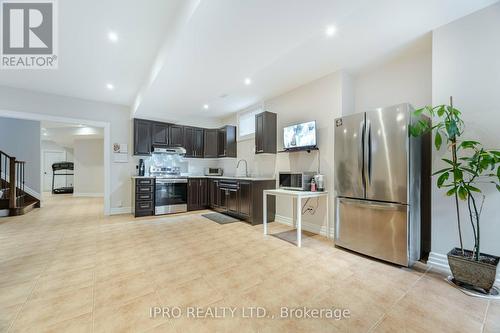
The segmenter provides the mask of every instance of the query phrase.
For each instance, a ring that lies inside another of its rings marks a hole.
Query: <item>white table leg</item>
[[[267,217],[267,195],[265,192],[263,195],[263,221],[264,231],[264,235],[266,235],[268,234]]]
[[[326,204],[326,217],[327,221],[326,226],[327,224],[327,230],[326,235],[327,233],[327,239],[330,239],[331,237],[330,216],[329,218],[329,195],[327,194],[325,198]]]
[[[300,247],[301,247],[301,219],[302,211],[301,198],[297,196],[296,218],[297,238],[297,246]]]

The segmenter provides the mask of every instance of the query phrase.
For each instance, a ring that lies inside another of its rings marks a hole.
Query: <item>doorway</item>
[[[56,195],[72,193],[74,197],[104,197],[104,129],[83,123],[77,124],[59,122],[41,121],[41,137],[43,184],[45,195]]]
[[[18,119],[41,121],[61,122],[74,125],[79,125],[83,123],[87,125],[101,129],[103,132],[103,151],[102,155],[104,162],[104,173],[102,182],[104,183],[104,215],[111,215],[111,132],[111,125],[109,122],[84,119],[35,113],[25,112],[0,109],[0,116]],[[43,186],[41,177],[40,182],[40,189]],[[38,172],[42,173],[42,167],[40,167]]]
[[[58,151],[42,150],[43,167],[43,192],[52,192],[52,187],[57,188],[73,186],[72,181],[67,179],[71,176],[59,177],[54,177],[53,174],[52,164],[66,161],[66,151]],[[53,180],[55,182],[52,184]]]

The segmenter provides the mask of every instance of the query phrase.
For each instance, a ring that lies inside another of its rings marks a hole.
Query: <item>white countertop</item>
[[[263,190],[264,194],[277,195],[306,198],[311,197],[316,197],[321,196],[328,195],[328,191],[314,191],[316,192],[308,191],[287,190],[283,189],[269,189],[267,190]]]
[[[275,177],[269,176],[251,176],[247,177],[241,176],[195,176],[190,175],[192,176],[188,176],[188,178],[201,178],[220,179],[224,179],[243,180],[258,181],[275,180]]]
[[[216,176],[194,175],[184,175],[186,174],[180,176],[180,177],[195,178],[199,178],[220,179],[226,179],[239,180],[258,181],[262,181],[275,180],[275,177],[269,176],[252,176],[248,177],[240,176]],[[131,177],[134,179],[139,178],[156,178],[153,176],[139,176],[135,175]]]

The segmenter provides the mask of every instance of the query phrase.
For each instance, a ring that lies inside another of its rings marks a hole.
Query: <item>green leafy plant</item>
[[[415,116],[427,115],[434,120],[433,124],[421,119],[409,128],[411,136],[418,136],[432,131],[434,135],[434,146],[438,151],[445,143],[452,158],[442,158],[447,167],[432,173],[437,176],[437,187],[447,189],[446,196],[454,196],[457,219],[460,245],[463,257],[465,255],[463,244],[459,200],[466,201],[474,237],[473,259],[480,262],[480,219],[485,197],[481,189],[481,184],[493,184],[500,193],[500,151],[487,149],[478,141],[460,140],[465,128],[461,112],[453,106],[451,97],[449,105],[428,106],[414,111]]]

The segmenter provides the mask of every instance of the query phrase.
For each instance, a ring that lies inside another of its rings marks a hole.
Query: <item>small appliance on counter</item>
[[[279,188],[284,189],[291,190],[306,191],[310,191],[311,181],[316,173],[313,172],[279,172]]]
[[[317,191],[321,192],[325,190],[324,183],[324,175],[318,174],[314,176],[315,183],[316,185]]]
[[[210,168],[205,168],[204,175],[207,176],[223,176],[223,169],[221,168],[212,168],[208,167]]]
[[[145,176],[145,164],[143,159],[139,159],[138,172],[138,176]]]

